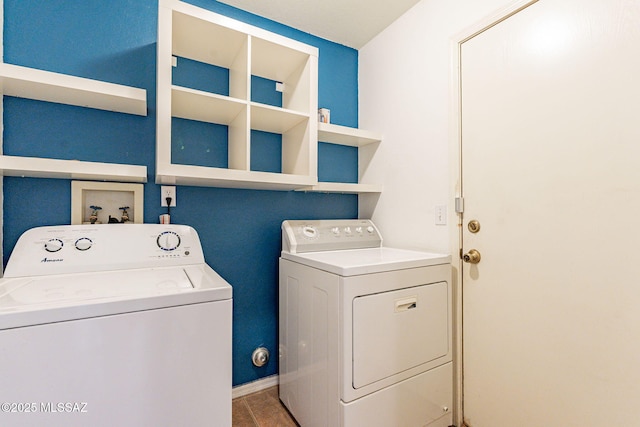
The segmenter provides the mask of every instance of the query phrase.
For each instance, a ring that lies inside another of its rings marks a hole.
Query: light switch
[[[447,209],[446,205],[438,205],[436,206],[435,207],[435,225],[446,225],[447,223]]]

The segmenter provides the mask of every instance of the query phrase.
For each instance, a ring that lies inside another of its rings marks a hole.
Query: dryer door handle
[[[395,311],[396,313],[403,312],[413,309],[417,308],[417,296],[411,296],[411,297],[399,299],[395,301]]]

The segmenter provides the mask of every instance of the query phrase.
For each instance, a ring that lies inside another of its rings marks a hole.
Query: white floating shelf
[[[359,147],[382,141],[382,136],[379,134],[374,132],[353,128],[333,124],[321,123],[318,123],[318,141],[335,144]]]
[[[156,175],[156,184],[181,185],[249,189],[276,190],[294,190],[313,185],[317,183],[314,177],[299,175],[230,169],[187,165],[171,164],[158,168]]]
[[[319,192],[352,194],[369,193],[382,193],[382,185],[368,184],[344,183],[322,182],[317,183],[319,184],[306,188],[300,190],[302,191]]]
[[[137,88],[89,79],[57,73],[10,64],[0,63],[0,77],[2,84],[2,93],[5,95],[71,105],[145,116],[147,115],[146,90]]]
[[[124,182],[143,183],[147,182],[147,170],[146,166],[129,165],[71,160],[66,160],[0,155],[0,171],[3,176],[11,176],[41,178],[50,178]]]

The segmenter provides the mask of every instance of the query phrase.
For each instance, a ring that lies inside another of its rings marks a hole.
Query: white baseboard
[[[240,397],[253,393],[278,385],[279,382],[277,374],[267,377],[248,383],[233,387],[232,392],[232,399]]]

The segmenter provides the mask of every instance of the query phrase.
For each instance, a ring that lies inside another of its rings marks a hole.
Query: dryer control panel
[[[370,219],[350,219],[346,220],[287,220],[282,223],[282,250],[291,253],[299,253],[338,250],[373,248],[382,246],[382,238],[377,228]]]
[[[5,277],[18,277],[130,269],[188,265],[204,263],[204,257],[197,232],[191,226],[168,224],[100,224],[98,225],[70,225],[38,227],[26,231],[17,242],[7,265]]]

